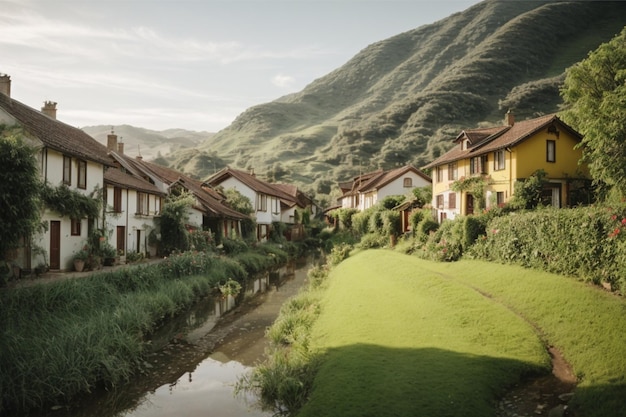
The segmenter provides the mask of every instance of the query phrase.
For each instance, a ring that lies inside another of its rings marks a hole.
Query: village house
[[[68,125],[56,119],[57,103],[47,100],[40,112],[11,98],[11,81],[9,75],[0,75],[0,123],[8,125],[18,125],[22,128],[25,141],[37,149],[37,156],[42,180],[52,187],[67,186],[71,191],[79,193],[90,198],[99,199],[104,183],[104,170],[113,164],[108,156],[106,147],[79,129]],[[95,228],[102,228],[102,218],[68,218],[47,206],[42,215],[44,231],[25,243],[18,253],[15,261],[22,269],[29,270],[46,263],[51,270],[71,269],[73,257],[87,242],[88,232]]]
[[[105,171],[104,176],[105,191],[103,196],[104,200],[105,225],[104,232],[108,241],[113,244],[121,261],[125,260],[126,253],[131,252],[152,256],[156,255],[156,246],[149,244],[149,234],[154,228],[154,218],[159,215],[166,194],[154,185],[142,178],[128,174],[121,169],[115,168],[110,168]]]
[[[225,204],[225,197],[213,189],[190,177],[175,170],[146,161],[140,156],[133,158],[125,154],[123,143],[118,142],[117,136],[112,133],[107,138],[107,145],[110,154],[123,172],[150,183],[162,196],[181,190],[189,192],[194,197],[194,204],[189,208],[187,226],[188,230],[210,230],[218,240],[223,236],[231,237],[236,236],[241,236],[241,221],[249,217],[234,210]],[[163,201],[156,198],[156,194],[142,193],[141,190],[138,194],[145,202],[140,206],[149,216],[158,214]],[[145,240],[146,236],[140,234],[137,229],[133,229],[137,235],[134,245],[142,245],[137,242],[141,239]],[[149,233],[148,229],[154,226],[148,223],[142,229]],[[148,248],[152,251],[156,249],[152,247]],[[154,194],[154,205],[152,200]]]
[[[338,201],[338,208],[352,208],[362,211],[373,206],[386,197],[390,196],[410,194],[414,188],[431,187],[431,179],[421,171],[411,165],[407,165],[399,168],[387,171],[379,170],[372,172],[361,174],[346,182],[338,183],[342,194]]]
[[[513,197],[515,183],[526,179],[539,170],[543,170],[547,175],[543,196],[544,203],[557,207],[571,206],[581,202],[580,197],[588,183],[588,171],[585,165],[578,165],[583,151],[575,146],[581,142],[581,135],[554,115],[548,115],[533,119],[516,122],[513,114],[509,111],[502,126],[462,130],[454,140],[455,146],[423,169],[432,169],[433,185],[433,207],[438,220],[451,219],[459,215],[473,214],[478,207],[486,208],[507,203]],[[470,179],[483,181],[485,192],[481,195],[458,185]]]
[[[250,200],[254,209],[253,217],[257,224],[257,239],[262,242],[267,240],[273,223],[280,222],[291,225],[296,224],[296,210],[307,210],[311,213],[315,213],[315,207],[311,199],[307,197],[293,186],[282,184],[272,184],[258,178],[255,174],[227,167],[216,173],[203,183],[215,187],[222,187],[226,189],[234,189]]]

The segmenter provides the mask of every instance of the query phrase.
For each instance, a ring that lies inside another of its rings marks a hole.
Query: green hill
[[[246,110],[231,125],[202,142],[197,148],[180,150],[167,155],[167,163],[202,179],[226,164],[240,168],[254,167],[256,173],[269,179],[294,182],[318,197],[322,203],[331,203],[336,182],[363,170],[382,168],[387,169],[406,163],[422,166],[447,150],[459,129],[501,122],[506,111],[512,108],[518,120],[557,111],[561,102],[558,91],[566,68],[586,57],[588,52],[615,36],[626,23],[626,2],[584,1],[580,2],[512,1],[485,0],[461,13],[378,42],[367,47],[338,69],[314,81],[301,91]]]

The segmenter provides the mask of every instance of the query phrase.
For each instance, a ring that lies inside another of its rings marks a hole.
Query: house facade
[[[287,185],[272,184],[259,179],[255,174],[227,167],[215,174],[204,182],[212,187],[220,186],[226,189],[234,189],[249,199],[253,206],[254,211],[252,215],[257,225],[257,239],[262,242],[267,240],[273,223],[280,222],[292,225],[295,221],[295,209],[306,209],[306,201],[313,202],[302,197],[298,197],[298,191],[289,192]]]
[[[210,230],[218,240],[222,236],[241,236],[241,221],[248,217],[232,209],[225,204],[225,197],[209,187],[194,179],[175,170],[145,161],[140,156],[132,158],[124,154],[124,145],[117,141],[117,136],[112,133],[107,137],[107,146],[110,150],[110,154],[119,166],[120,169],[126,173],[149,183],[163,195],[182,190],[189,192],[194,199],[194,203],[188,210],[187,229],[192,230]],[[152,207],[148,200],[148,208]]]
[[[350,181],[340,183],[339,186],[343,195],[338,199],[338,203],[341,208],[352,208],[362,211],[373,206],[386,197],[397,195],[405,195],[411,193],[414,188],[431,187],[431,178],[418,169],[410,165],[407,165],[397,169],[386,171],[380,170],[359,175],[355,177]]]
[[[432,169],[433,185],[433,207],[440,222],[446,218],[451,219],[459,215],[473,214],[479,209],[507,203],[513,197],[515,183],[526,179],[539,170],[543,170],[547,176],[543,194],[544,203],[558,208],[578,204],[577,194],[589,176],[587,167],[579,164],[583,150],[575,148],[581,142],[581,135],[554,115],[548,115],[515,123],[513,113],[507,112],[503,126],[464,130],[454,139],[455,147],[425,167]],[[482,195],[463,186],[470,180],[482,183],[484,191]]]
[[[10,95],[10,76],[0,74],[0,123],[8,125],[17,125],[21,127],[27,143],[31,144],[36,150],[42,180],[52,187],[66,186],[72,191],[94,199],[100,199],[104,183],[104,168],[113,165],[107,154],[106,147],[79,129],[66,124],[56,119],[56,102],[46,101],[40,111],[12,99]],[[53,270],[71,269],[74,255],[86,244],[89,230],[102,227],[102,218],[69,218],[49,207],[45,207],[42,216],[44,231],[25,244],[19,251],[15,261],[23,270],[30,270],[44,264]]]
[[[104,174],[104,181],[105,187],[103,196],[104,200],[104,232],[108,240],[116,249],[122,261],[128,252],[134,252],[152,256],[156,255],[156,245],[149,245],[149,234],[154,228],[154,218],[160,214],[162,204],[166,194],[149,182],[141,178],[130,175],[117,168],[108,168]]]

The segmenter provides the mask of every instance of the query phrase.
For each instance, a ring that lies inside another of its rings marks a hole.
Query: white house
[[[388,196],[399,195],[405,195],[411,193],[414,188],[430,187],[432,183],[431,178],[416,168],[410,165],[407,165],[400,168],[388,171],[380,170],[359,175],[347,182],[342,182],[339,185],[343,195],[337,200],[341,208],[354,208],[362,211],[371,207]]]
[[[254,211],[252,216],[257,224],[257,239],[262,242],[267,240],[273,222],[281,222],[293,225],[295,217],[295,210],[307,208],[302,198],[297,198],[297,189],[294,196],[286,189],[287,185],[271,184],[260,179],[254,174],[227,167],[215,174],[203,183],[215,187],[220,186],[226,189],[234,189],[250,200],[253,205]]]
[[[11,81],[9,75],[0,75],[0,123],[21,126],[26,141],[36,147],[42,179],[52,187],[66,186],[73,191],[98,200],[104,184],[103,177],[105,168],[112,165],[106,147],[79,129],[56,120],[56,102],[46,101],[40,112],[10,97]],[[74,254],[86,244],[89,230],[102,227],[101,218],[68,218],[48,206],[41,217],[46,229],[43,233],[35,237],[20,250],[16,262],[23,269],[29,270],[45,263],[53,270],[71,269]]]

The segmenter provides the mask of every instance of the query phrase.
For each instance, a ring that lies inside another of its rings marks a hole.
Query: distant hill
[[[111,126],[98,125],[84,127],[81,129],[104,145],[107,145],[107,135],[111,133],[112,127],[120,142],[125,143],[124,147],[125,153],[132,156],[140,155],[149,160],[155,160],[161,156],[186,149],[195,148],[212,137],[215,133],[190,131],[181,129],[170,129],[162,131],[155,131],[147,129],[135,127],[129,125]]]
[[[231,125],[205,140],[195,149],[178,149],[164,159],[172,166],[202,179],[225,164],[241,168],[254,168],[257,175],[270,179],[294,182],[326,203],[332,203],[337,181],[344,180],[359,172],[380,167],[386,169],[406,163],[423,166],[447,150],[459,129],[501,123],[507,110],[512,108],[518,120],[557,111],[561,102],[559,91],[566,68],[586,57],[588,53],[617,34],[626,23],[626,2],[581,1],[574,2],[486,0],[460,13],[368,46],[341,67],[314,81],[301,91],[246,110]]]

